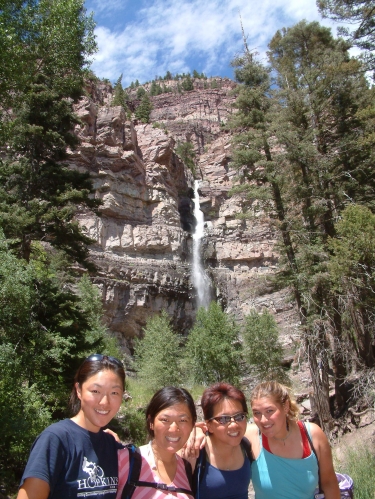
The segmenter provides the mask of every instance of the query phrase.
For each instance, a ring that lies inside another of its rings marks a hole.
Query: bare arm
[[[21,487],[17,496],[17,499],[47,499],[50,492],[50,488],[49,484],[45,481],[38,478],[31,477],[26,479]]]
[[[310,424],[312,440],[319,459],[319,464],[321,487],[325,495],[325,499],[340,499],[340,492],[336,475],[334,470],[332,457],[331,448],[326,436],[319,426],[312,423]]]

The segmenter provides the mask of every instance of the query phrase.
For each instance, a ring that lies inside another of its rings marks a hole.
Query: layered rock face
[[[76,109],[83,123],[76,131],[81,139],[81,147],[70,154],[71,167],[90,172],[93,178],[96,195],[102,202],[100,217],[83,212],[78,219],[95,241],[91,249],[91,255],[99,270],[94,282],[101,288],[108,326],[128,352],[132,353],[134,337],[139,336],[148,318],[163,309],[167,310],[180,334],[188,334],[196,315],[195,292],[191,279],[192,234],[195,224],[193,216],[193,176],[173,150],[178,142],[193,142],[197,160],[197,175],[200,179],[201,208],[205,215],[206,225],[202,256],[218,300],[240,320],[253,308],[267,307],[274,313],[283,331],[285,343],[289,343],[295,328],[294,312],[284,293],[271,291],[265,279],[277,266],[278,256],[274,249],[275,235],[267,221],[259,218],[250,222],[238,219],[237,215],[243,211],[245,200],[238,196],[228,197],[236,175],[230,168],[230,135],[223,127],[233,110],[235,84],[229,79],[218,80],[218,88],[205,88],[201,81],[196,81],[194,90],[182,93],[166,93],[152,98],[153,108],[150,125],[127,120],[123,107],[110,107],[111,88],[103,84],[88,89],[91,97],[82,98]]]

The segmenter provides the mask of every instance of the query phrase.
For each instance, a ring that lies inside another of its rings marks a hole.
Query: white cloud
[[[314,0],[265,0],[261,2],[253,0],[156,0],[147,2],[147,6],[142,8],[120,29],[110,29],[100,24],[100,16],[97,17],[98,27],[96,31],[99,50],[92,68],[98,75],[115,81],[122,72],[125,85],[138,78],[141,82],[152,79],[157,75],[163,76],[167,70],[174,72],[184,72],[195,69],[215,75],[227,67],[234,55],[242,50],[242,38],[239,14],[240,12],[249,47],[257,50],[260,54],[264,54],[268,43],[277,30],[285,26],[290,26],[304,18],[310,21],[320,19]],[[115,8],[120,0],[110,0],[110,11]],[[120,11],[114,17],[114,25],[119,26]]]

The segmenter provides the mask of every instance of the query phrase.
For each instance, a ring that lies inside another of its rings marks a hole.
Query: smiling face
[[[239,445],[245,433],[247,424],[246,417],[241,421],[235,421],[231,420],[228,424],[221,424],[214,419],[207,422],[207,425],[211,440],[232,446],[236,446]],[[214,405],[213,410],[213,417],[218,417],[222,415],[233,416],[239,413],[243,413],[243,409],[242,405],[239,401],[231,399],[223,399],[222,401]]]
[[[156,414],[154,421],[149,424],[154,433],[153,444],[161,455],[164,452],[175,453],[183,447],[187,440],[193,427],[193,418],[187,405],[183,403],[179,403],[166,408]]]
[[[82,385],[76,384],[77,395],[81,403],[81,408],[78,414],[71,419],[84,429],[93,432],[97,432],[103,427],[107,425],[116,414],[120,407],[122,399],[123,391],[122,381],[116,373],[111,370],[103,370],[88,378]]]
[[[275,437],[278,438],[284,438],[287,433],[286,426],[286,420],[289,409],[289,402],[287,402],[283,405],[277,403],[270,397],[260,397],[262,398],[256,399],[252,402],[252,409],[254,421],[262,433],[269,438]]]

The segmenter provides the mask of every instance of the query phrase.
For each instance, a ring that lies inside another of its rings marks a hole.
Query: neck
[[[166,451],[161,451],[158,447],[154,440],[151,442],[151,446],[154,456],[156,464],[158,462],[156,461],[161,461],[166,464],[171,463],[176,461],[176,455],[177,454]]]

